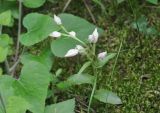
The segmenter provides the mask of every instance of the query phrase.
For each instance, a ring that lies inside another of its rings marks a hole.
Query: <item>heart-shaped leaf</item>
[[[52,18],[46,15],[36,13],[33,13],[26,15],[23,21],[23,25],[26,27],[28,32],[22,35],[21,36],[20,41],[23,45],[28,46],[30,46],[40,42],[47,38],[52,31],[55,31],[59,29],[59,28],[55,23]]]
[[[21,106],[17,106],[19,107],[14,110],[17,110],[11,113],[22,113],[17,111],[19,111],[19,110],[23,112],[24,111],[29,110],[34,113],[44,113],[45,101],[47,95],[47,91],[50,79],[50,75],[51,76],[48,70],[45,66],[40,63],[36,62],[28,62],[28,64],[25,64],[22,70],[20,78],[17,80],[14,79],[9,76],[1,76],[0,79],[0,91],[1,97],[3,100],[4,105],[8,107],[6,108],[10,111],[13,110],[13,107],[16,106],[11,104],[15,104],[15,100],[18,105],[19,105],[23,103],[25,105]],[[0,110],[3,111],[3,105],[0,104]]]
[[[50,50],[50,48],[45,48],[38,56],[27,53],[22,56],[21,57],[21,61],[23,65],[24,63],[24,65],[31,61],[35,61],[40,63],[47,67],[49,71],[51,69],[53,62],[52,54]]]
[[[96,26],[90,23],[82,18],[69,14],[60,14],[59,17],[61,18],[63,26],[69,31],[67,32],[74,31],[75,31],[78,38],[86,43],[88,43],[88,36],[93,32],[96,27]],[[75,48],[75,47],[78,43],[80,46],[80,43],[69,37],[64,37],[66,38],[56,39],[58,40],[53,40],[53,42],[51,44],[51,48],[54,55],[60,57],[64,57],[68,50],[71,49]],[[98,29],[99,34],[102,34],[103,32],[103,30],[99,28]],[[67,38],[69,39],[66,39]]]
[[[74,112],[75,106],[75,99],[71,99],[66,101],[65,101],[55,104],[48,106],[46,106],[45,111],[45,113],[76,113]]]
[[[52,41],[51,45],[51,49],[53,54],[59,57],[64,57],[65,55],[68,51],[69,50],[75,48],[77,44],[81,44],[80,43],[72,39],[67,37],[65,38],[66,37],[62,37],[58,39],[57,39],[53,41]]]
[[[41,6],[45,3],[46,0],[33,0],[35,1],[31,0],[23,0],[23,3],[26,7],[31,8],[37,8]]]
[[[97,90],[95,93],[94,98],[100,101],[105,103],[116,104],[122,104],[121,99],[114,93],[110,91],[103,89],[99,89],[101,90]]]

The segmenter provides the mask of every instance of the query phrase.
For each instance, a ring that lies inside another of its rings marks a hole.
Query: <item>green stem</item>
[[[116,58],[116,60],[115,60],[113,68],[108,82],[105,84],[109,84],[110,86],[112,78],[114,74],[116,65],[120,54],[123,43],[123,39],[122,38],[120,45]]]
[[[22,24],[21,26],[22,22],[22,0],[19,0],[19,13],[18,24],[18,28],[17,39],[16,48],[14,62],[16,63],[18,59],[19,51],[20,47],[20,43],[19,39],[20,41],[21,30]],[[11,74],[13,77],[16,69],[16,66],[11,73]]]
[[[79,42],[83,45],[86,46],[86,44],[78,38],[76,37],[71,38]],[[69,34],[69,33],[63,25],[60,25],[60,26],[62,29],[62,31],[63,29],[65,33]],[[68,36],[69,36],[69,35],[68,34]]]
[[[19,12],[18,25],[18,29],[17,38],[18,36],[17,40],[16,49],[15,55],[15,59],[14,59],[15,61],[15,63],[18,58],[19,51],[20,45],[20,41],[19,43],[21,33],[21,29],[22,15],[22,2],[23,1],[19,0]]]
[[[94,82],[92,92],[90,97],[89,102],[87,113],[90,113],[90,110],[93,98],[96,88],[97,84],[97,74],[94,76],[96,77]]]

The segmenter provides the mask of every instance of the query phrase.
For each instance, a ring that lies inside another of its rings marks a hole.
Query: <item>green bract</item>
[[[88,43],[88,36],[93,32],[96,27],[97,26],[95,26],[82,18],[69,14],[60,14],[59,17],[60,17],[62,21],[62,25],[66,28],[68,32],[73,31],[75,31],[78,38],[86,43]],[[76,48],[74,47],[78,44],[81,44],[77,41],[76,41],[70,37],[62,37],[61,39],[53,40],[51,44],[51,48],[53,53],[55,54],[53,55],[60,57],[64,57],[68,50],[71,49]],[[99,28],[98,31],[101,35],[103,32],[103,30]],[[70,39],[67,39],[68,38]]]
[[[55,23],[52,18],[46,15],[36,13],[32,13],[27,15],[26,15],[23,21],[23,26],[27,28],[27,33],[26,33],[22,35],[21,36],[20,42],[24,45],[26,46],[30,46],[40,42],[41,41],[42,41],[48,37],[51,32],[56,30],[59,29],[57,25]]]

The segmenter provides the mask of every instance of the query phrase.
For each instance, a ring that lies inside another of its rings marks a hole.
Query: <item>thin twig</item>
[[[92,21],[95,23],[96,23],[96,20],[93,14],[86,1],[84,0],[83,1],[84,3],[86,8],[87,8],[88,11],[90,16],[91,16]]]
[[[5,61],[5,67],[8,75],[9,73],[10,75],[10,70],[9,72],[10,67],[7,59]]]
[[[68,0],[64,7],[62,13],[63,11],[64,13],[70,4],[72,0]]]
[[[22,24],[21,26],[22,20],[22,2],[23,1],[19,0],[19,16],[18,27],[18,31],[17,35],[18,39],[17,37],[16,49],[14,61],[16,63],[18,59],[18,57],[20,46],[20,41],[19,43],[21,32],[21,28]],[[14,68],[13,72],[12,70],[12,75],[14,75],[15,71],[16,68]]]
[[[22,2],[23,1],[19,0],[19,15],[18,28],[18,32],[17,37],[18,35],[16,47],[15,59],[14,59],[15,61],[15,63],[18,58],[19,51],[20,45],[20,41],[19,43],[21,32],[21,25],[22,17],[21,19],[22,15]]]

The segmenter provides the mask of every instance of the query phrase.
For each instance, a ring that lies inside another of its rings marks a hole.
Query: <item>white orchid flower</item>
[[[75,50],[76,48],[79,52],[80,53],[84,53],[85,49],[85,48],[80,45],[76,45],[76,46]]]
[[[102,52],[98,54],[98,58],[99,60],[103,60],[107,55],[107,52]]]
[[[88,39],[90,43],[96,43],[98,40],[99,34],[97,30],[97,28],[95,28],[95,29],[91,35],[90,34]]]
[[[54,16],[54,22],[55,20],[56,24],[61,25],[62,23],[60,17],[59,17],[55,15]]]
[[[53,31],[55,32],[52,32],[49,36],[57,38],[61,37],[61,33],[57,31]]]
[[[76,37],[76,32],[72,31],[70,33],[69,31],[69,35],[73,38]]]
[[[71,57],[75,56],[79,53],[78,49],[70,49],[65,55],[65,57]]]

